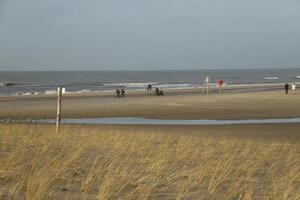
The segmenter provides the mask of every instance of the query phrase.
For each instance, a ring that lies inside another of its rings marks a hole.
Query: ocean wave
[[[117,87],[121,87],[136,88],[144,88],[148,86],[149,85],[155,85],[159,83],[155,82],[147,82],[143,83],[137,82],[130,82],[126,83],[107,83],[103,84],[104,86]]]
[[[64,87],[69,86],[104,86],[104,83],[100,82],[80,82],[76,83],[69,83],[59,84],[62,86],[66,86]]]
[[[271,76],[269,77],[264,77],[265,80],[278,80],[279,78],[280,77],[275,77]]]
[[[57,94],[57,91],[55,90],[48,90],[44,92],[44,94],[49,95]]]
[[[104,84],[102,83],[96,83],[91,82],[85,83],[64,83],[58,84],[60,83],[54,84],[50,83],[48,84],[44,84],[20,83],[11,82],[3,83],[5,82],[0,82],[0,86],[4,86],[11,87],[15,86],[22,87],[20,86],[35,88],[56,88],[57,86],[68,87],[79,87],[96,86],[104,86]]]
[[[40,95],[44,93],[41,92],[16,92],[15,95],[27,96],[30,95]]]
[[[84,90],[70,91],[66,91],[66,89],[64,93],[67,94],[80,94],[89,93],[93,93],[97,92],[92,90],[86,89],[82,89]]]
[[[1,86],[5,86],[9,87],[16,86],[27,86],[28,84],[23,83],[9,82],[5,83],[1,82],[0,85]]]
[[[145,88],[149,85],[152,85],[152,87],[167,88],[196,88],[200,86],[199,84],[187,83],[165,83],[151,82],[141,83],[134,82],[130,83],[108,83],[104,84],[104,86],[109,87],[124,87],[130,89],[141,89]]]
[[[24,96],[32,95],[32,93],[30,92],[26,92],[21,94]]]
[[[188,88],[196,88],[200,86],[201,85],[186,83],[177,83],[171,84],[165,83],[167,84],[162,84],[154,85],[154,87],[165,88],[179,88],[177,89],[181,88],[179,89],[183,88],[181,89]]]

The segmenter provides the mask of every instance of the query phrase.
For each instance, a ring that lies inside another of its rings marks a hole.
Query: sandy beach
[[[63,125],[58,135],[55,131],[55,125],[27,124],[10,124],[0,123],[0,199],[120,199],[240,199],[269,199],[273,197],[284,199],[299,199],[300,176],[299,171],[300,123],[192,126],[166,125]],[[129,91],[126,98],[116,99],[108,93],[65,95],[63,99],[63,118],[120,117],[139,117],[163,119],[267,119],[300,117],[300,94],[286,95],[280,90],[256,91],[227,91],[223,94],[213,93],[208,96],[204,95],[198,90],[174,90],[165,92],[165,96],[159,97],[140,91]],[[0,115],[1,119],[42,118],[54,118],[56,109],[56,96],[7,96],[0,98]]]
[[[153,92],[137,91],[128,91],[126,98],[117,99],[113,97],[113,93],[80,94],[64,95],[62,106],[62,114],[64,118],[84,118],[107,117],[140,117],[160,119],[262,119],[285,118],[293,118],[300,117],[300,108],[299,104],[300,98],[300,94],[290,95],[285,95],[282,90],[261,91],[248,91],[243,90],[225,91],[222,95],[214,92],[209,95],[202,95],[202,91],[198,89],[193,89],[189,90],[175,90],[165,91],[165,96],[153,96]],[[0,119],[37,118],[55,118],[56,114],[56,96],[6,96],[0,98]]]
[[[227,120],[231,119],[235,120],[244,119],[271,119],[300,118],[300,94],[293,94],[285,95],[281,90],[269,91],[250,91],[240,90],[226,91],[221,94],[214,92],[209,95],[202,95],[200,90],[193,90],[172,90],[166,91],[166,95],[161,97],[153,96],[152,92],[136,91],[128,91],[126,98],[116,99],[111,93],[81,94],[64,95],[63,100],[63,118],[85,118],[118,117],[140,117],[154,119],[214,119]],[[98,129],[111,130],[118,132],[137,132],[137,130],[143,130],[143,132],[157,132],[163,134],[174,134],[199,135],[208,136],[212,135],[221,136],[228,136],[252,138],[277,139],[290,142],[298,142],[300,138],[299,130],[300,126],[298,123],[287,124],[279,124],[212,125],[193,126],[155,125],[84,125],[87,129],[89,127]],[[0,119],[50,119],[56,117],[56,96],[8,96],[4,97],[0,97]]]

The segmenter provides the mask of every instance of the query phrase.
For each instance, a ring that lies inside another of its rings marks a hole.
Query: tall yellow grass
[[[86,127],[82,126],[67,126],[63,128],[60,134],[55,134],[55,128],[51,126],[25,125],[0,125],[0,199],[27,199],[31,200],[40,199],[169,199],[293,199],[300,199],[300,145],[274,141],[243,139],[224,137],[214,137],[191,135],[167,134],[138,131],[134,133],[117,131],[112,129]]]

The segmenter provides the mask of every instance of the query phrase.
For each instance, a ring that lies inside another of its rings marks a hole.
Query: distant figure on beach
[[[118,89],[116,89],[115,94],[115,98],[120,98],[121,97],[120,94],[120,90]]]
[[[159,89],[160,88],[155,88],[155,95],[158,96],[163,96],[164,94],[162,89],[161,88]]]
[[[296,92],[296,84],[294,83],[293,82],[291,87],[292,89],[292,94],[295,94]]]
[[[160,96],[160,92],[158,88],[155,88],[155,95]]]
[[[159,92],[160,96],[164,96],[163,90],[160,88]]]
[[[288,95],[289,87],[290,87],[288,83],[286,83],[284,87],[286,95],[287,93]]]
[[[122,87],[121,92],[122,97],[125,97],[125,91]]]
[[[147,91],[151,91],[152,89],[152,85],[150,83],[147,87]]]

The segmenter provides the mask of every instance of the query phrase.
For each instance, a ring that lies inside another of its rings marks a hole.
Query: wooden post
[[[209,78],[208,75],[206,79],[208,80],[206,80],[207,82],[207,95],[209,95]]]
[[[203,90],[202,93],[205,94],[205,90],[206,90],[206,94],[209,95],[209,76],[206,76],[204,82],[203,86]]]
[[[56,125],[56,131],[58,134],[59,130],[59,129],[61,121],[61,110],[62,94],[62,88],[60,85],[57,89],[58,98],[57,103],[57,110]]]
[[[209,93],[209,76],[205,76],[205,79],[203,83],[203,87],[202,94],[204,95],[206,91],[207,96]]]
[[[206,85],[205,79],[203,83],[202,95],[206,94],[205,93],[205,89]]]

